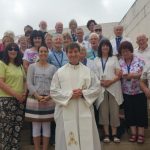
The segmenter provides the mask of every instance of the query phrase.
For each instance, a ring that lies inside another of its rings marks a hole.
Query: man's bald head
[[[116,37],[122,37],[123,33],[123,26],[122,25],[118,25],[114,27],[114,33]]]
[[[57,22],[55,26],[56,32],[57,33],[62,34],[63,30],[63,23],[61,22]]]
[[[47,22],[43,20],[41,22],[40,20],[39,27],[42,32],[46,32],[47,30]]]

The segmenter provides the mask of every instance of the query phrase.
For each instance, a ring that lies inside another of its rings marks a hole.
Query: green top
[[[20,67],[13,65],[15,64],[9,63],[7,66],[4,62],[0,61],[0,78],[3,78],[5,83],[9,86],[15,91],[19,93],[23,93],[24,91],[24,82],[25,74],[24,70],[22,66],[18,66]],[[0,97],[12,97],[12,96],[8,94],[4,91],[1,88],[0,91]]]

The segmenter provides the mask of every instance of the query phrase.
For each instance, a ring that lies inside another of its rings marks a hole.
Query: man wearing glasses
[[[94,30],[99,36],[99,42],[100,44],[101,40],[105,39],[105,38],[102,33],[102,26],[99,24],[98,24],[94,26]]]

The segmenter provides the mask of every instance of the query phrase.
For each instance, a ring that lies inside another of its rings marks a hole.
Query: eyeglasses
[[[95,32],[101,32],[103,30],[101,29],[95,29]]]
[[[19,48],[15,47],[12,47],[7,50],[9,51],[14,51],[12,50],[16,51],[19,51]]]

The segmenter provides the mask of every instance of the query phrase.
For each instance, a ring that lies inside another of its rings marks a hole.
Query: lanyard
[[[131,65],[132,61],[131,60],[130,64],[128,64],[126,63],[128,74],[130,73]]]
[[[103,72],[104,73],[107,61],[108,61],[108,57],[105,62],[104,62],[102,58],[101,57],[101,61]]]
[[[56,60],[59,65],[59,67],[62,67],[63,56],[63,52],[61,52],[61,58],[60,62],[56,55],[53,49],[52,52]]]
[[[128,67],[127,68],[128,74],[130,73],[130,68],[131,64],[130,64],[126,66]]]
[[[94,52],[93,50],[92,54],[93,52],[94,59],[96,56]]]
[[[87,59],[85,58],[82,63],[86,66],[87,64]]]

